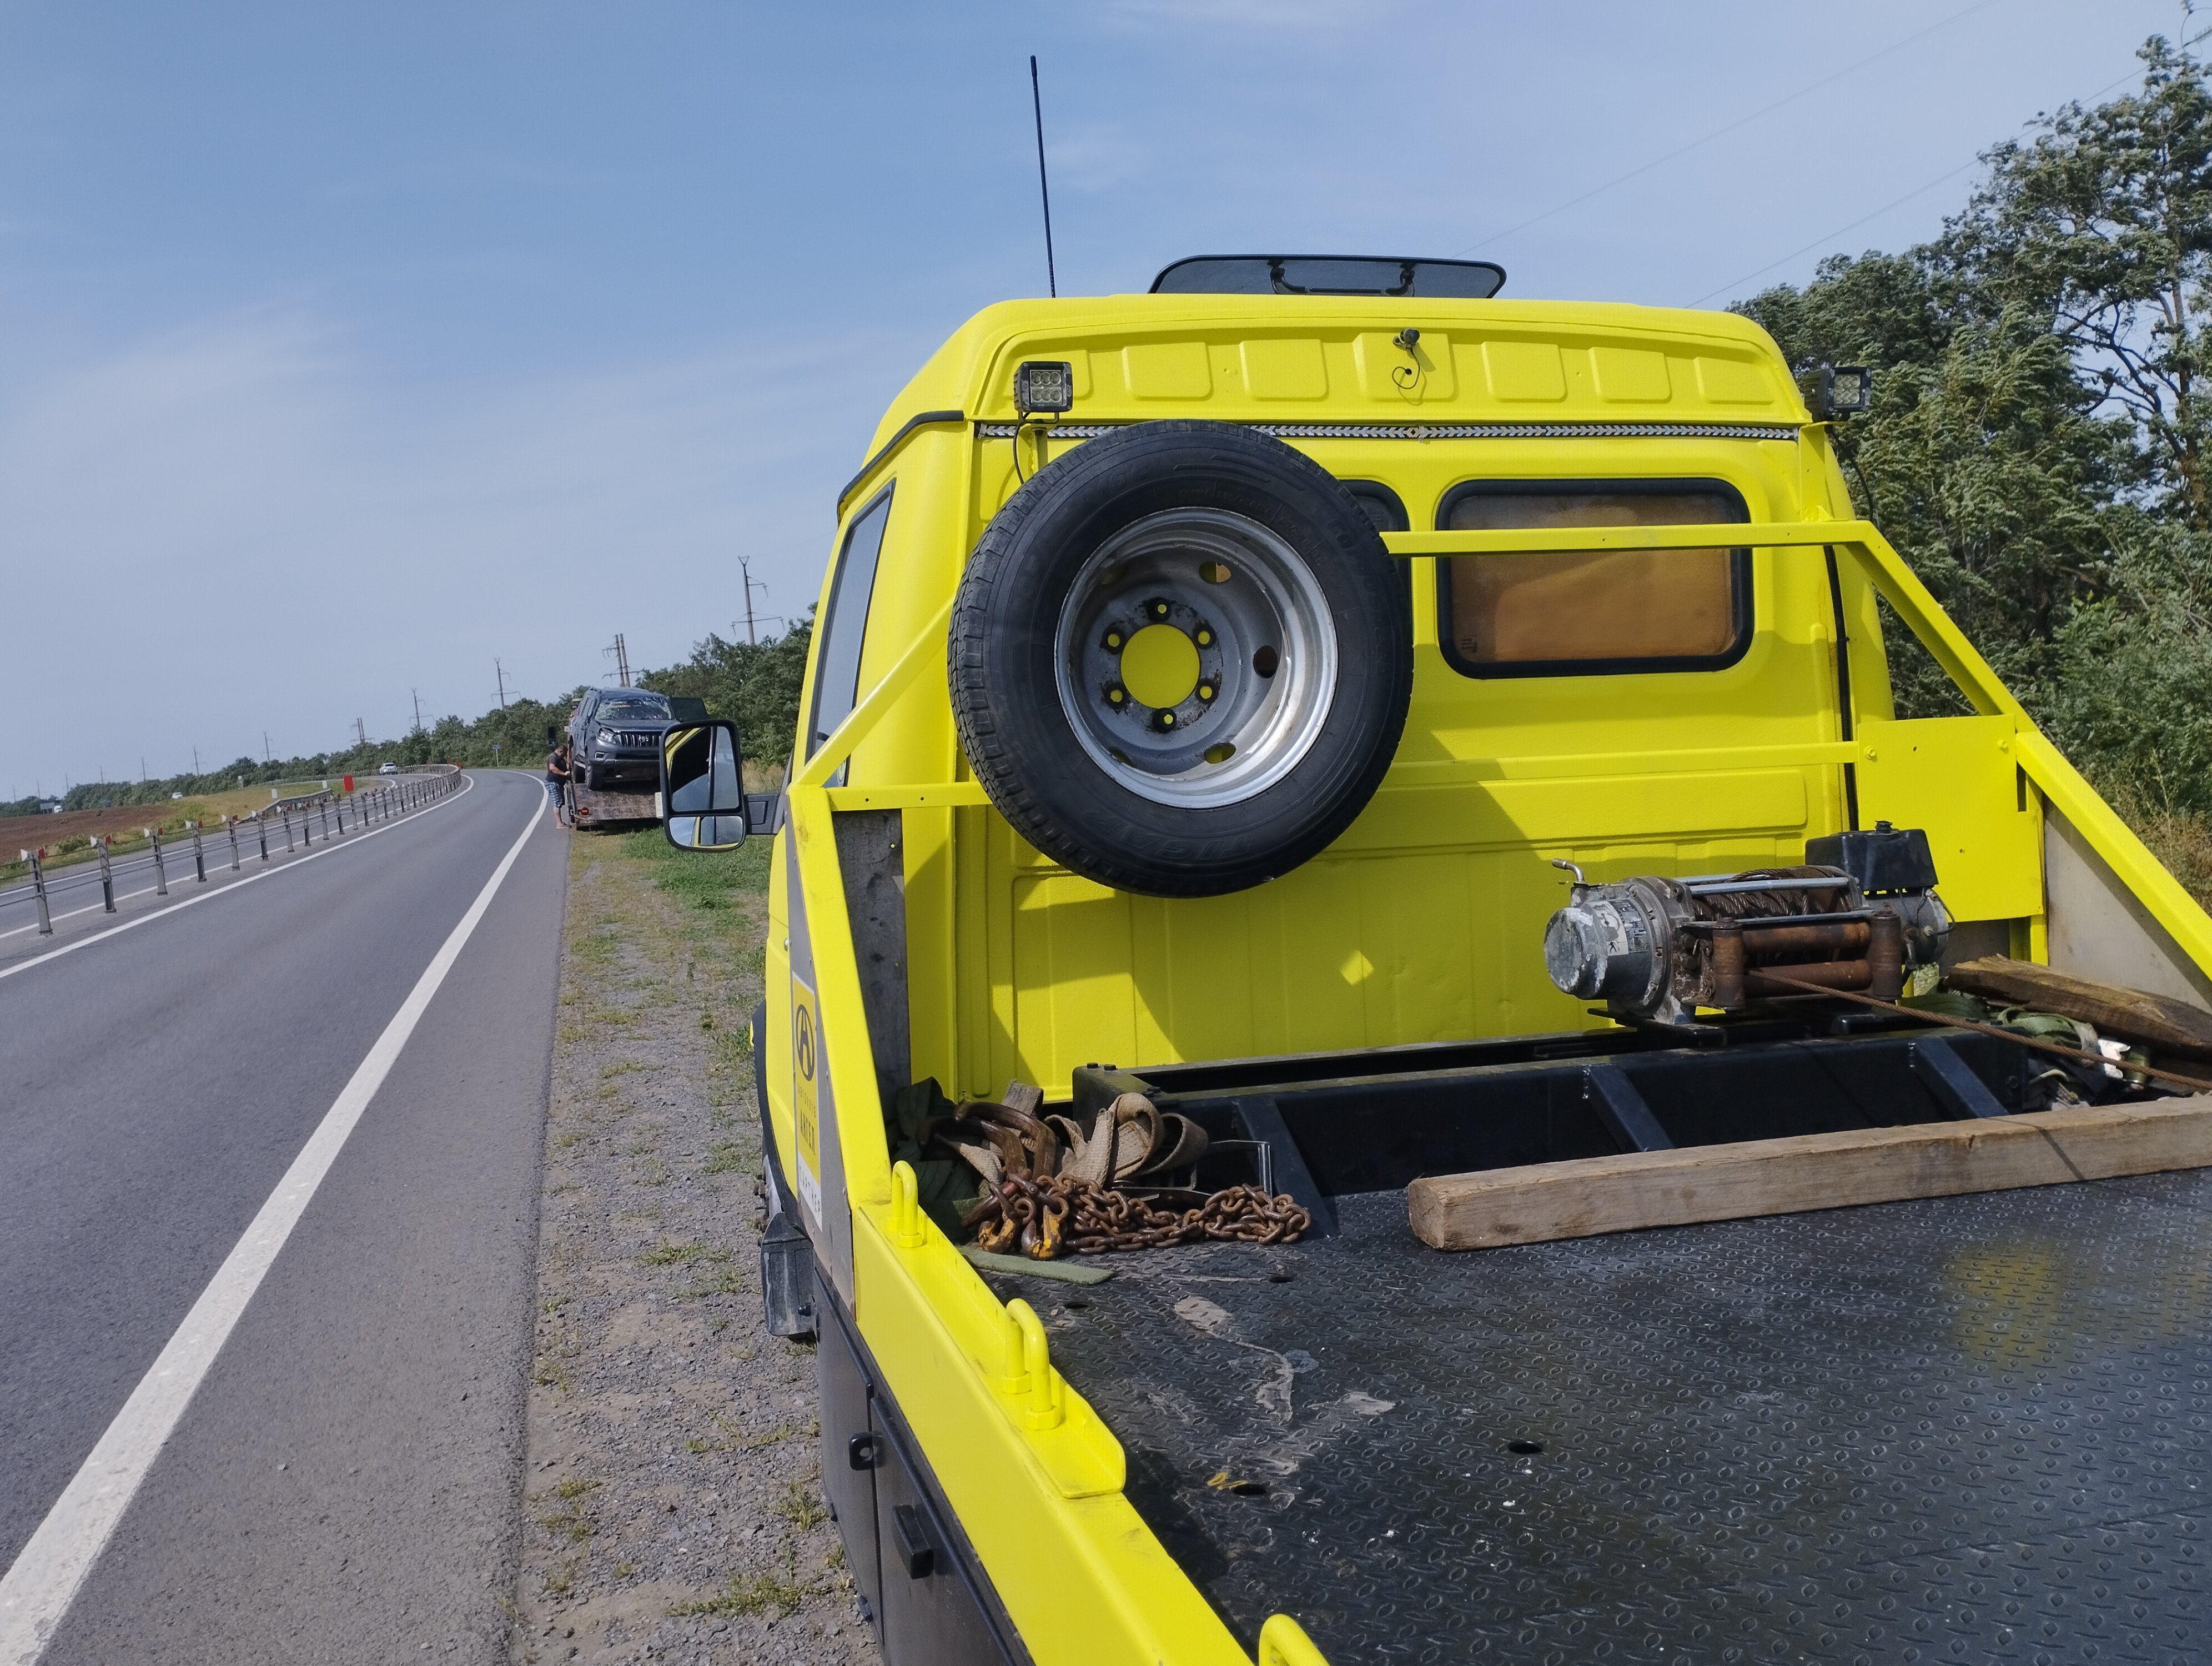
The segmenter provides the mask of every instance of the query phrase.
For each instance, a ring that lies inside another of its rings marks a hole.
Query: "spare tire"
[[[1121,890],[1167,897],[1212,896],[1247,888],[1293,869],[1334,841],[1364,807],[1394,756],[1411,696],[1412,654],[1408,579],[1353,497],[1320,466],[1279,441],[1224,423],[1160,420],[1113,431],[1052,462],[1018,490],[986,530],[959,583],[948,644],[951,700],[962,746],[993,804],[1039,851],[1078,873]]]

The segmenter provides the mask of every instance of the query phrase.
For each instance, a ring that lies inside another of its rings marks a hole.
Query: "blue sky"
[[[416,690],[427,716],[489,706],[497,655],[514,689],[545,697],[613,673],[602,648],[622,629],[635,667],[666,663],[743,613],[737,558],[749,556],[769,615],[801,612],[817,591],[836,489],[859,462],[877,414],[934,344],[977,307],[1045,288],[1025,58],[1041,57],[1062,292],[1139,289],[1173,257],[1232,248],[1487,254],[1507,266],[1510,294],[1712,306],[1809,271],[1822,252],[1901,246],[1929,234],[1972,189],[1973,155],[2042,112],[2127,77],[2142,38],[2181,26],[2172,0],[1958,3],[1438,5],[1370,0],[1085,0],[1085,4],[769,6],[731,3],[40,4],[0,0],[0,668],[21,718],[0,738],[0,793],[256,754],[306,752],[405,729]]]

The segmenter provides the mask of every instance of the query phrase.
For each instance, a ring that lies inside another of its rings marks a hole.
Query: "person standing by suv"
[[[557,740],[547,760],[546,771],[546,784],[549,794],[557,812],[562,808],[565,787],[569,777],[569,756],[568,741],[564,737]]]

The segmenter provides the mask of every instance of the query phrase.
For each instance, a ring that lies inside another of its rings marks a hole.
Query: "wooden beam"
[[[2212,1012],[2183,1000],[2096,982],[2033,963],[1991,955],[1960,964],[1945,976],[1951,988],[2088,1023],[2102,1032],[2198,1057],[2212,1056]]]
[[[2059,1109],[2036,1114],[1820,1134],[1612,1156],[1416,1180],[1407,1189],[1410,1223],[1422,1242],[1438,1250],[1480,1249],[1689,1224],[2212,1166],[2212,1095],[2126,1105]]]

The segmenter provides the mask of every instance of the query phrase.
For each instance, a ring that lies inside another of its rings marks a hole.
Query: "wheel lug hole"
[[[1201,683],[1199,686],[1197,691],[1199,698],[1202,701],[1210,701],[1215,696],[1215,690],[1210,684]]]
[[[1199,647],[1205,648],[1212,645],[1213,636],[1210,630],[1201,628],[1194,633],[1194,640]]]
[[[1104,638],[1103,646],[1109,651],[1117,651],[1121,648],[1123,640],[1119,631],[1109,631]]]
[[[1124,705],[1127,697],[1125,690],[1118,685],[1109,687],[1105,691],[1105,697],[1109,704],[1117,707]]]

